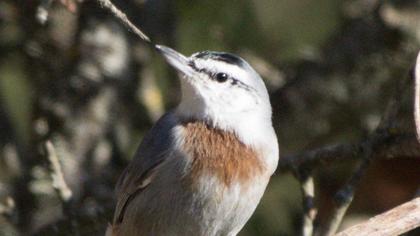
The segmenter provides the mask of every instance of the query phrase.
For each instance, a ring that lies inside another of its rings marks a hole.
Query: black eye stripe
[[[204,68],[198,68],[195,63],[194,61],[190,61],[189,64],[190,67],[195,71],[200,73],[204,73],[208,75],[212,80],[215,80],[215,75],[216,77],[217,73],[216,74]],[[232,82],[229,83],[233,86],[237,86],[249,91],[253,91],[254,89],[249,86],[248,85],[233,77],[229,77],[228,79]]]

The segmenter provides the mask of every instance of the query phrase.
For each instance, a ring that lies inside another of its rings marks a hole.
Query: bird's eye
[[[228,79],[228,75],[225,73],[217,73],[215,77],[217,81],[221,83],[227,81]]]

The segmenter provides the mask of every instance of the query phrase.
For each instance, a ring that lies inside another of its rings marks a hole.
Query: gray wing
[[[170,154],[172,145],[173,144],[172,129],[177,125],[178,121],[176,117],[172,112],[169,112],[160,118],[150,131],[146,134],[133,159],[118,180],[116,188],[117,200],[116,209],[114,215],[114,224],[118,224],[122,222],[124,215],[125,209],[131,200],[141,192],[153,179],[156,168],[164,162]]]

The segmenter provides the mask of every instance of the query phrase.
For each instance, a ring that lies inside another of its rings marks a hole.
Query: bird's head
[[[181,79],[181,85],[182,99],[176,111],[178,114],[187,118],[203,120],[220,129],[229,130],[239,133],[243,127],[256,126],[255,128],[259,128],[262,126],[267,126],[271,128],[271,107],[267,90],[262,79],[258,74],[246,61],[239,57],[230,53],[207,51],[199,52],[187,57],[170,48],[158,45],[157,49],[163,55],[167,62],[179,72]]]

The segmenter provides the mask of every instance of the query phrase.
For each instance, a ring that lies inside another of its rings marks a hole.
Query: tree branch
[[[369,143],[378,142],[374,140],[382,140],[382,143],[378,143],[376,147],[373,147],[373,159],[380,158],[388,159],[400,156],[416,158],[420,155],[420,147],[417,142],[415,134],[397,134],[386,132],[378,134],[372,134],[372,136],[355,143],[344,143],[331,145],[299,153],[287,155],[280,158],[277,170],[278,173],[283,173],[301,167],[309,167],[313,169],[326,164],[334,162],[357,160],[362,156],[360,154],[364,143]]]
[[[313,232],[314,221],[317,213],[317,210],[314,203],[315,193],[315,189],[314,180],[313,176],[305,171],[306,170],[300,169],[297,174],[299,180],[301,184],[302,197],[303,211],[304,212],[302,229],[301,236],[312,236]]]
[[[415,93],[414,102],[414,114],[416,130],[417,139],[420,143],[420,53],[419,51],[417,58],[415,67],[414,72]]]
[[[77,218],[71,203],[72,203],[72,190],[68,186],[64,178],[63,172],[61,166],[59,158],[56,153],[56,151],[51,141],[47,140],[44,144],[44,148],[46,156],[50,165],[50,173],[52,180],[52,185],[56,191],[62,204],[63,213],[70,221],[70,228],[72,235],[78,235],[78,226],[76,218]]]
[[[395,130],[393,123],[396,119],[401,106],[402,96],[410,87],[411,78],[402,80],[395,92],[394,97],[389,101],[388,106],[384,114],[380,123],[376,129],[372,134],[356,143],[347,143],[335,144],[312,150],[295,154],[287,155],[280,158],[277,170],[279,172],[294,170],[302,167],[313,169],[323,164],[338,161],[355,160],[360,159],[362,150],[365,145],[369,145],[376,144],[372,148],[372,158],[392,158],[397,156],[416,157],[420,156],[420,147],[417,142],[420,142],[420,51],[415,68],[415,83],[414,112],[417,138],[411,133],[402,133]]]
[[[334,199],[335,206],[333,211],[329,219],[326,224],[320,227],[316,235],[324,235],[329,236],[335,234],[343,219],[345,214],[353,199],[354,195],[354,191],[368,167],[371,161],[372,155],[372,146],[375,145],[366,144],[362,154],[363,159],[346,184],[335,194]]]
[[[337,144],[331,145],[300,153],[283,156],[279,161],[279,165],[277,169],[278,172],[282,172],[286,171],[291,170],[300,166],[308,166],[315,167],[325,163],[334,162],[332,161],[348,160],[355,159],[356,153],[359,148],[359,144],[350,144],[345,143],[341,144]]]
[[[51,176],[53,182],[53,186],[54,188],[57,192],[63,204],[66,204],[71,200],[72,196],[72,191],[67,185],[65,181],[59,160],[54,147],[51,141],[47,141],[46,143],[45,141],[44,147],[46,151],[46,155],[50,164]]]
[[[420,227],[420,196],[412,200],[382,214],[376,216],[363,223],[353,226],[335,235],[337,236],[389,236],[400,235],[418,227]]]
[[[128,19],[127,15],[120,10],[109,0],[97,0],[98,3],[103,7],[109,10],[116,18],[120,20],[121,23],[131,31],[141,38],[141,39],[147,43],[152,43],[149,37],[145,34],[139,29]]]
[[[393,156],[386,152],[390,145],[395,144],[399,147],[396,154],[401,155],[402,153],[401,142],[397,142],[400,135],[396,134],[391,128],[396,119],[401,106],[402,95],[409,85],[411,80],[402,80],[396,91],[395,95],[390,101],[380,123],[374,132],[364,140],[356,144],[344,144],[331,146],[319,149],[294,156],[289,156],[280,160],[279,169],[285,170],[298,170],[297,176],[301,183],[301,188],[303,189],[304,201],[304,209],[306,210],[306,202],[307,189],[305,186],[308,182],[302,181],[301,170],[311,171],[320,163],[342,159],[351,159],[360,158],[361,162],[348,181],[334,196],[335,206],[329,218],[324,225],[322,225],[315,230],[314,235],[325,235],[329,236],[335,234],[342,221],[345,214],[353,199],[354,191],[368,167],[371,161],[376,157],[386,157]],[[420,111],[419,107],[420,101],[420,90],[418,81],[420,74],[420,55],[416,66],[415,79],[416,84],[415,99],[415,113],[417,134],[420,134]],[[310,223],[312,222],[309,217],[308,212],[305,210],[303,229],[302,227],[303,236],[312,229]],[[419,146],[416,142],[416,150],[419,151]]]

